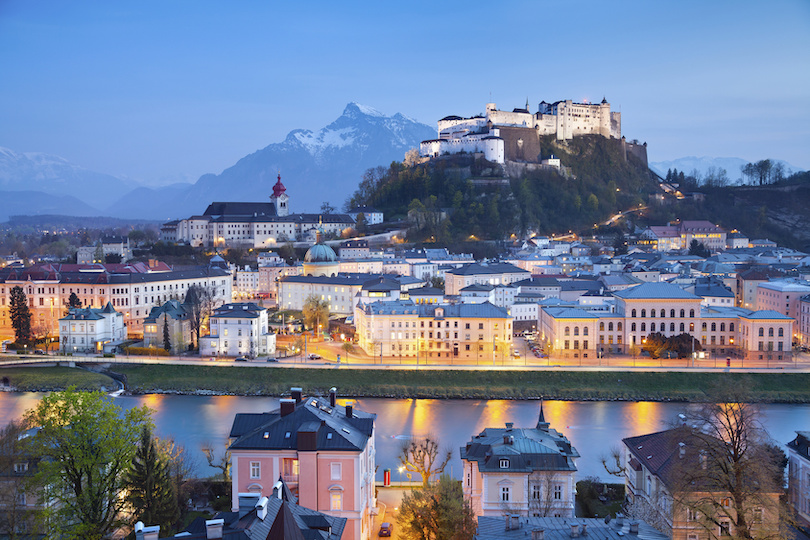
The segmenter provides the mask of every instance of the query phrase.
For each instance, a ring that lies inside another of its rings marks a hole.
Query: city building
[[[765,283],[773,279],[778,279],[784,277],[784,273],[778,270],[764,267],[758,267],[742,271],[737,274],[737,288],[736,286],[737,297],[736,306],[754,310],[759,309],[757,306],[757,300],[758,288],[760,284]]]
[[[772,310],[794,319],[795,323],[791,333],[795,335],[798,342],[799,321],[801,316],[800,309],[801,297],[810,294],[810,282],[800,282],[785,279],[765,282],[758,285],[756,305],[758,310]]]
[[[795,511],[800,522],[803,527],[810,527],[810,431],[797,431],[795,439],[787,444],[788,450],[788,458],[789,502]]]
[[[665,226],[652,226],[641,233],[639,244],[649,246],[656,251],[665,252],[682,250],[690,247],[692,241],[695,240],[702,244],[711,251],[720,251],[726,249],[727,235],[726,231],[716,225],[704,220],[676,222]]]
[[[69,314],[59,319],[59,333],[60,351],[65,352],[93,352],[97,353],[108,352],[121,343],[126,339],[126,330],[123,314],[115,310],[109,301],[103,308],[71,308]]]
[[[512,335],[512,318],[508,311],[487,302],[480,304],[438,304],[432,303],[416,304],[409,299],[387,302],[359,303],[354,312],[355,326],[357,330],[358,344],[369,356],[412,357],[425,361],[433,359],[452,359],[493,361],[497,359],[503,360],[509,353]]]
[[[370,257],[370,251],[368,241],[360,239],[362,240],[349,240],[341,243],[338,251],[340,260],[353,259],[365,259]]]
[[[372,511],[376,506],[374,478],[376,468],[375,415],[356,410],[349,404],[342,406],[337,403],[336,391],[333,387],[328,398],[303,396],[301,388],[292,388],[292,399],[281,399],[279,409],[271,412],[236,414],[229,437],[232,468],[232,511],[239,509],[239,493],[264,493],[281,477],[296,496],[300,505],[347,521],[343,535],[349,539],[368,540],[374,536]]]
[[[109,236],[105,236],[100,239],[96,245],[90,246],[82,246],[77,249],[77,263],[82,264],[105,263],[107,255],[114,255],[120,257],[120,262],[125,263],[132,258],[132,251],[130,245],[129,237]]]
[[[810,295],[801,296],[799,307],[798,338],[799,346],[806,348],[810,347]]]
[[[269,355],[274,357],[276,350],[276,335],[268,330],[268,310],[253,303],[230,303],[215,309],[209,318],[209,335],[200,338],[200,356],[246,356],[252,358]]]
[[[171,299],[161,305],[153,308],[143,322],[144,334],[143,343],[145,347],[163,348],[165,346],[164,339],[164,325],[169,337],[170,351],[175,354],[186,351],[192,342],[192,335],[191,322],[186,306],[176,299]]]
[[[461,290],[465,287],[476,284],[485,285],[506,285],[532,277],[530,272],[509,263],[471,263],[445,272],[445,295],[459,295]]]
[[[535,428],[515,428],[512,423],[506,423],[506,428],[487,428],[460,449],[463,470],[462,477],[464,495],[476,515],[495,517],[510,515],[571,518],[575,517],[575,459],[580,456],[568,439],[546,422],[541,401],[539,418]]]
[[[347,213],[350,216],[356,221],[359,214],[363,214],[367,225],[374,225],[382,223],[384,220],[384,216],[383,212],[371,207],[364,205],[351,208]]]
[[[645,507],[649,516],[654,516],[673,540],[694,540],[730,536],[734,533],[730,517],[735,516],[735,510],[730,507],[730,499],[724,497],[726,493],[691,485],[688,492],[682,482],[685,472],[703,467],[710,457],[700,450],[712,441],[705,436],[697,437],[692,427],[684,426],[672,429],[623,439],[623,462],[626,496],[630,502]],[[765,499],[770,501],[767,508],[744,508],[749,522],[757,524],[761,533],[770,533],[774,538],[779,526],[778,503],[780,493],[765,493]],[[709,505],[700,505],[703,511],[699,512],[689,504],[679,501],[694,501],[696,507],[702,499],[722,500],[724,509],[720,511]]]
[[[164,537],[185,540],[220,540],[225,539],[260,540],[339,540],[343,538],[347,519],[315,511],[298,504],[297,499],[283,480],[279,479],[273,486],[269,496],[265,496],[261,493],[238,493],[238,510],[231,512],[219,512],[209,519],[205,517],[197,517],[182,531],[173,536]],[[141,521],[135,524],[135,540],[157,540],[160,536],[160,526],[145,526]]]

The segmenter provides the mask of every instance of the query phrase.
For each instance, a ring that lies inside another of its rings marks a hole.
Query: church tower
[[[288,203],[289,197],[286,193],[286,188],[282,183],[280,174],[279,172],[277,181],[273,188],[273,193],[270,199],[274,203],[276,211],[276,215],[281,217],[289,215],[289,210]]]

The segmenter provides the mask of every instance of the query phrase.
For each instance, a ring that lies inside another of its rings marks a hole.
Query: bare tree
[[[192,285],[187,291],[184,303],[189,320],[192,336],[192,340],[196,338],[195,345],[199,348],[199,342],[202,329],[215,308],[216,302],[215,290],[210,286]]]
[[[231,469],[231,453],[227,449],[220,453],[216,451],[210,442],[204,442],[201,447],[201,450],[205,456],[209,466],[220,469],[220,477],[223,482],[230,483],[231,479],[230,473]]]
[[[441,461],[439,461],[440,447],[439,443],[431,434],[422,439],[412,439],[408,441],[403,441],[401,446],[399,459],[401,463],[407,471],[420,473],[422,479],[423,487],[427,487],[430,483],[430,480],[433,475],[441,475],[452,456],[451,450],[443,451]]]
[[[529,492],[527,495],[529,499],[529,513],[531,516],[548,517],[553,516],[553,511],[557,504],[554,499],[555,491],[555,486],[560,485],[561,480],[556,471],[533,471],[529,477]]]

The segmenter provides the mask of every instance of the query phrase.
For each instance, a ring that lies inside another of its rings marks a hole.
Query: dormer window
[[[502,469],[506,469],[510,467],[510,460],[508,459],[500,459],[499,464],[500,468]]]

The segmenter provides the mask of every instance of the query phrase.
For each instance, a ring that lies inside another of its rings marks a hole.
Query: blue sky
[[[624,135],[647,142],[651,161],[697,156],[783,159],[798,167],[810,170],[810,4],[807,0],[743,1],[542,1],[486,2],[466,1],[356,2],[58,1],[0,0],[0,145],[17,151],[54,153],[84,167],[153,184],[194,180],[205,172],[218,173],[251,152],[282,139],[292,128],[318,129],[339,116],[347,102],[356,101],[389,114],[399,112],[431,125],[444,115],[475,115],[490,99],[506,110],[523,105],[528,97],[533,111],[541,100],[607,100],[622,113]]]

